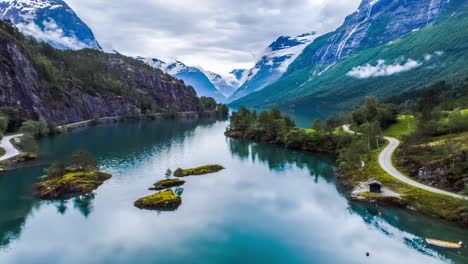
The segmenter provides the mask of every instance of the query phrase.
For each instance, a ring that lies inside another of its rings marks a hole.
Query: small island
[[[154,187],[153,187],[148,190],[152,190],[159,191],[175,187],[177,187],[181,186],[185,184],[185,181],[178,179],[168,179],[164,180],[161,180],[154,184]]]
[[[225,169],[223,166],[219,165],[205,165],[207,166],[196,167],[198,168],[184,169],[178,168],[174,173],[175,178],[176,177],[183,177],[209,174],[218,172]]]
[[[68,199],[91,193],[104,183],[104,182],[112,177],[110,174],[99,171],[99,166],[96,160],[88,152],[80,151],[73,155],[72,160],[72,164],[69,168],[58,162],[51,165],[47,171],[47,177],[40,182],[33,185],[34,196],[44,200],[57,200]]]
[[[176,195],[172,189],[170,189],[165,191],[161,192],[142,198],[138,200],[134,203],[135,207],[142,209],[152,210],[165,211],[172,211],[177,210],[182,203],[181,197]]]

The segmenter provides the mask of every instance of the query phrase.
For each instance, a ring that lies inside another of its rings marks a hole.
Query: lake
[[[78,130],[62,135],[43,139],[39,143],[41,158],[30,166],[13,171],[0,174],[0,264],[56,263],[264,263],[468,263],[468,250],[442,250],[426,246],[422,239],[429,237],[457,242],[468,238],[468,231],[449,223],[404,210],[384,208],[349,201],[341,188],[336,183],[334,158],[320,155],[286,150],[279,147],[226,138],[223,134],[228,123],[224,121],[198,121],[167,121],[112,124]],[[113,178],[102,185],[94,194],[66,201],[49,202],[36,200],[31,194],[31,185],[39,180],[48,164],[55,160],[68,161],[72,153],[82,149],[88,150],[97,157],[103,169],[113,174]],[[155,192],[147,190],[157,181],[163,179],[167,169],[186,168],[215,163],[227,168],[220,173],[188,178],[182,196],[182,204],[177,211],[169,212],[144,211],[133,206],[134,201]]]

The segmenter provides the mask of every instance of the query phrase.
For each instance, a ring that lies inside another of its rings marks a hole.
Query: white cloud
[[[34,22],[24,23],[20,23],[16,25],[24,34],[31,36],[40,41],[52,43],[65,47],[76,50],[86,48],[87,46],[86,44],[80,41],[74,36],[65,36],[63,31],[56,23],[53,19],[47,21],[43,21],[44,28],[42,29],[36,24]]]
[[[201,65],[204,69],[224,74],[235,68],[252,68],[261,51],[279,36],[284,35],[294,36],[313,31],[324,33],[334,30],[343,22],[345,17],[357,9],[361,0],[239,0],[235,1],[229,0],[121,0],[117,1],[101,0],[65,0],[93,30],[98,40],[105,50],[110,51],[114,49],[129,56],[159,57],[173,57],[189,65]]]
[[[347,73],[347,75],[358,79],[365,79],[373,77],[391,76],[399,73],[406,72],[419,67],[423,64],[413,59],[409,59],[405,61],[398,60],[392,64],[388,65],[384,60],[378,60],[376,65],[367,64],[363,66],[359,66],[355,67]]]

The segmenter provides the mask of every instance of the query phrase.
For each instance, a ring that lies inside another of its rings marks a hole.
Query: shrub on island
[[[134,206],[140,209],[154,210],[163,211],[172,211],[177,210],[182,203],[181,197],[176,195],[172,189],[170,189],[165,191],[154,194],[140,199],[135,202]]]
[[[99,165],[95,158],[87,152],[81,151],[74,154],[72,158],[72,165],[68,168],[63,164],[58,162],[51,165],[47,171],[47,177],[43,180],[33,185],[34,195],[40,199],[49,200],[54,200],[67,199],[91,193],[104,183],[104,182],[112,177],[110,174],[99,171]]]
[[[174,172],[174,176],[177,177],[185,177],[195,175],[202,175],[214,173],[218,172],[225,169],[223,166],[219,165],[205,165],[207,166],[203,166],[189,169],[183,169],[179,168]]]

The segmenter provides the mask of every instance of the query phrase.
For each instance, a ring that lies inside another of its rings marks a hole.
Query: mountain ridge
[[[374,2],[371,16],[378,16],[371,20],[372,26],[360,24],[359,28],[366,28],[366,34],[372,35],[367,38],[360,33],[356,35],[362,42],[363,48],[356,48],[356,42],[350,40],[341,54],[347,54],[345,58],[335,61],[338,46],[329,44],[338,43],[332,36],[342,36],[354,25],[344,25],[334,31],[317,38],[290,66],[286,74],[280,80],[260,91],[230,103],[232,107],[246,106],[256,108],[268,108],[274,106],[299,111],[307,111],[316,116],[324,116],[348,110],[358,101],[369,95],[373,95],[383,98],[396,95],[405,91],[422,88],[443,80],[466,78],[467,67],[461,62],[466,56],[466,48],[462,43],[467,43],[467,22],[465,17],[467,13],[467,2],[460,0],[447,1],[431,0],[418,1],[380,0]],[[387,31],[395,33],[396,37],[384,42],[376,32]],[[323,50],[334,50],[328,58],[332,59],[332,64],[327,63],[326,58],[322,60]],[[375,72],[365,78],[355,78],[367,70]],[[344,21],[362,21],[351,19],[359,12],[355,12]],[[365,10],[370,2],[366,0],[361,5]],[[434,1],[441,5],[434,10]],[[417,10],[418,5],[426,8]],[[413,18],[417,22],[410,24]],[[289,89],[281,90],[284,86]]]
[[[253,68],[249,70],[245,80],[241,86],[228,98],[228,101],[233,101],[241,98],[251,93],[262,89],[280,78],[286,71],[289,66],[302,52],[305,47],[314,40],[316,36],[316,32],[309,33],[305,33],[295,37],[285,36],[280,36],[272,43],[266,49],[260,59]]]
[[[91,49],[84,49],[77,51],[55,49],[46,43],[40,43],[23,35],[13,25],[0,20],[0,88],[0,106],[19,110],[26,118],[49,120],[58,124],[71,123],[99,117],[123,116],[169,112],[199,111],[200,102],[192,88],[188,87],[182,82],[159,70],[155,69],[140,61],[118,54],[111,54]]]

